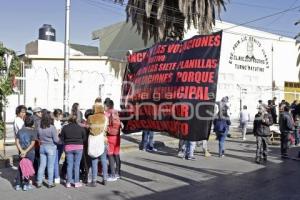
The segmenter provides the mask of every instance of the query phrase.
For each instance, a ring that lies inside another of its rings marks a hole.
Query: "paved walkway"
[[[226,143],[226,156],[223,158],[217,158],[217,142],[213,140],[209,142],[210,151],[214,154],[209,158],[204,158],[200,149],[197,149],[195,161],[189,161],[176,157],[176,144],[169,143],[165,146],[160,146],[158,153],[150,153],[137,150],[121,154],[122,164],[122,179],[116,182],[110,183],[106,186],[99,185],[97,188],[91,188],[85,187],[77,189],[66,189],[62,184],[53,189],[41,188],[26,192],[21,191],[17,192],[13,190],[12,183],[15,172],[12,168],[0,169],[0,189],[1,199],[10,200],[22,200],[27,199],[34,200],[47,199],[66,200],[70,199],[79,200],[86,199],[90,200],[99,199],[104,200],[131,199],[135,200],[184,199],[227,200],[236,200],[240,199],[251,200],[256,199],[279,200],[289,199],[290,200],[300,200],[300,162],[293,160],[281,160],[278,146],[271,146],[270,151],[269,162],[264,165],[258,165],[254,163],[255,145],[255,140],[253,136],[249,136],[247,142],[241,142],[239,138],[228,139]],[[292,156],[296,155],[300,148],[294,148],[289,151]]]

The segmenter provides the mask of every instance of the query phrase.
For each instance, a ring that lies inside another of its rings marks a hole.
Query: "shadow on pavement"
[[[152,159],[141,159],[147,162],[151,162],[157,164],[159,164],[165,166],[165,165],[176,166],[174,167],[190,170],[192,171],[204,173],[213,176],[218,176],[223,173],[234,175],[234,174],[239,173],[235,171],[221,170],[213,169],[213,171],[210,169],[200,168],[194,167],[183,165],[167,162],[154,160]]]
[[[172,174],[167,172],[163,172],[157,169],[152,169],[145,166],[142,166],[132,163],[125,162],[124,164],[141,169],[164,175],[187,183],[188,185],[160,192],[152,192],[151,194],[130,199],[137,200],[147,200],[176,199],[192,199],[227,200],[235,200],[239,199],[250,200],[256,199],[279,200],[285,199],[294,200],[300,199],[299,179],[300,177],[299,163],[291,160],[287,160],[279,164],[269,163],[268,166],[261,169],[240,175],[234,173],[231,173],[224,175],[218,173],[213,173],[210,171],[196,167],[189,167],[177,164],[160,161],[145,159],[145,161],[176,166],[182,168],[210,174],[218,177],[205,181],[195,181],[181,175]]]
[[[123,135],[122,134],[121,139],[123,139],[130,142],[137,144],[141,143],[140,142],[140,140],[134,137],[129,136],[131,135],[127,136],[128,135]]]
[[[226,141],[235,143],[246,144],[256,145],[256,141],[251,141],[247,140],[245,141],[239,140],[232,138],[227,138]]]
[[[11,186],[14,187],[15,183],[15,178],[17,171],[17,169],[14,169],[10,167],[11,168],[4,168],[0,169],[0,177],[4,179],[5,179],[10,182]]]
[[[141,182],[149,182],[153,180],[146,178],[145,178],[141,176],[136,175],[125,171],[123,171],[122,174],[122,179],[125,178],[135,180]],[[123,161],[122,164],[124,163]]]

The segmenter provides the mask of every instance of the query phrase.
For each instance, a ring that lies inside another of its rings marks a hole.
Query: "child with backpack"
[[[220,111],[217,116],[214,120],[213,122],[214,126],[214,131],[216,134],[217,138],[219,142],[219,158],[224,157],[225,153],[225,142],[227,135],[229,131],[229,127],[231,124],[231,122],[228,115],[226,111]]]
[[[108,150],[108,155],[110,170],[110,177],[106,180],[111,181],[115,181],[120,178],[121,161],[120,158],[120,136],[121,122],[119,116],[118,111],[114,110],[114,102],[110,99],[105,105],[105,114],[107,118],[108,123],[106,131],[107,132]]]
[[[33,127],[34,123],[34,119],[30,116],[26,116],[25,119],[24,125],[26,126],[19,130],[16,138],[16,142],[17,148],[20,154],[20,160],[19,167],[17,173],[15,190],[19,190],[21,189],[21,185],[23,185],[23,191],[27,191],[28,189],[32,189],[32,185],[30,184],[30,180],[31,178],[35,173],[33,166],[33,164],[35,156],[35,140],[37,140],[37,132]]]

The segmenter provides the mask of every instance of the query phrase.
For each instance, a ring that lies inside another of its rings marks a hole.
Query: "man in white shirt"
[[[15,137],[17,136],[18,132],[22,127],[23,129],[24,123],[24,119],[26,115],[26,107],[23,105],[19,105],[16,109],[16,117],[14,121],[14,131]]]

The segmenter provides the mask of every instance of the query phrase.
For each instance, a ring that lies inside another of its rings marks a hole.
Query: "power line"
[[[255,4],[245,3],[233,1],[231,0],[230,3],[230,4],[242,6],[247,7],[259,8],[263,9],[278,10],[282,10],[282,8],[276,7],[272,7],[266,6]],[[294,12],[296,12],[295,10]]]
[[[279,12],[272,13],[272,14],[260,17],[246,22],[235,25],[226,29],[223,30],[226,30],[234,28],[241,26],[242,26],[255,22],[259,21],[275,16],[279,15],[283,13],[289,12],[290,11],[295,10],[300,8],[300,6],[296,6],[296,7],[286,9]]]
[[[110,8],[118,8],[111,5],[103,4],[100,3],[100,2],[93,0],[80,0],[92,6],[98,7],[99,8],[103,8],[103,6],[106,6]],[[173,17],[173,22],[179,23],[183,23],[185,22],[181,19],[179,19],[175,17]],[[144,10],[136,7],[137,9],[137,14],[142,14],[140,15],[144,14]],[[153,27],[159,27],[152,24],[145,22],[143,22],[143,23]],[[119,14],[123,14],[115,10],[110,9],[111,11],[116,13]],[[153,14],[154,16],[150,16],[150,18],[157,19],[155,16],[157,16],[154,12]],[[100,1],[106,2],[108,1],[102,0]],[[118,5],[123,6],[123,5],[118,4]],[[110,3],[113,3],[111,0]],[[166,16],[164,17],[168,17],[170,16]]]
[[[287,9],[277,12],[274,13],[266,16],[260,17],[250,21],[239,24],[232,27],[227,28],[226,30],[240,26],[246,25],[251,23],[266,19],[267,18],[268,18],[279,15],[295,10],[299,8],[300,8],[300,6],[293,7],[293,5],[297,3],[298,0],[294,0],[296,1]],[[106,1],[112,2],[111,0],[100,0],[103,1],[108,2]],[[122,6],[124,6],[123,4]]]
[[[248,26],[250,27],[256,28],[260,28],[264,29],[266,28],[253,26],[248,25],[246,24],[248,24],[269,18],[274,16],[279,15],[283,13],[289,12],[296,9],[300,8],[300,6],[297,6],[295,7],[283,10],[282,11],[273,13],[269,15],[257,18],[253,20],[252,20],[229,27],[224,29],[219,29],[222,30],[225,32],[228,30],[241,26],[247,27]],[[95,3],[97,4],[89,4],[100,8],[104,8],[101,6],[104,4],[99,4],[100,2]],[[90,1],[94,2],[96,1],[90,0],[80,0],[88,3],[88,1]],[[154,25],[146,22],[144,23],[147,24],[151,26],[156,27],[158,27]],[[275,40],[275,39],[263,37],[259,37],[261,38],[273,40]],[[111,10],[114,12],[120,14],[122,13],[115,11],[117,10]],[[231,32],[229,33],[234,33],[242,35],[245,35],[235,32]],[[109,0],[100,0],[106,2]],[[112,3],[112,1],[108,1],[111,3]],[[108,6],[110,5],[106,5],[104,6]],[[275,31],[279,31],[281,30],[277,30]],[[120,5],[122,6],[124,6],[125,5]],[[115,8],[117,7],[112,7]],[[119,5],[121,4],[117,4]],[[102,38],[103,40],[103,37]]]
[[[283,17],[286,13],[282,13],[282,14],[275,18],[274,20],[267,24],[269,26],[277,21]],[[299,0],[295,0],[288,8],[289,9],[293,7],[294,5],[295,7],[295,5],[298,1]]]
[[[262,31],[266,31],[271,33],[274,32],[280,32],[289,34],[293,34],[293,35],[297,34],[297,33],[290,31],[279,29],[265,28],[267,27],[262,26],[246,25],[242,26],[248,28],[252,28]],[[234,24],[236,22],[227,21],[226,22]],[[286,35],[281,35],[286,37],[290,37],[292,36]]]

